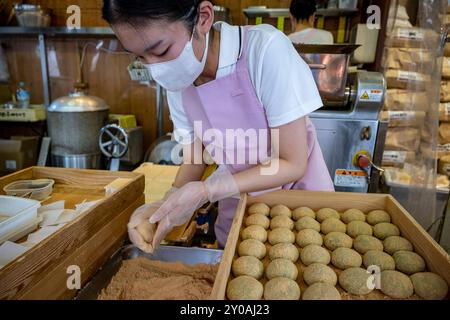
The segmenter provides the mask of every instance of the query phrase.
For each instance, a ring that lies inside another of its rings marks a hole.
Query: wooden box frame
[[[335,193],[289,190],[291,191],[278,191],[254,197],[243,195],[238,205],[218,272],[211,296],[215,300],[221,300],[226,299],[226,288],[231,276],[231,265],[237,254],[237,247],[240,240],[240,233],[243,228],[243,221],[246,214],[246,209],[249,205],[260,202],[273,206],[279,204],[283,204],[293,209],[299,207],[309,207],[316,211],[327,207],[335,209],[341,212],[351,208],[359,209],[366,213],[370,211],[379,209],[389,211],[393,223],[399,227],[401,234],[413,244],[415,251],[425,259],[428,269],[444,278],[450,288],[450,256],[434,240],[391,195],[377,194]]]
[[[44,204],[64,199],[67,209],[84,200],[92,200],[99,199],[99,202],[74,220],[0,270],[0,299],[69,299],[75,297],[77,289],[68,289],[67,282],[69,277],[68,266],[79,266],[81,273],[81,288],[121,246],[127,234],[127,223],[133,211],[144,203],[144,175],[135,173],[36,167],[32,167],[4,177],[0,178],[0,194],[3,194],[3,187],[13,181],[20,180],[47,178],[55,180],[54,194]],[[111,195],[105,196],[104,187],[118,178],[130,179],[124,185]]]

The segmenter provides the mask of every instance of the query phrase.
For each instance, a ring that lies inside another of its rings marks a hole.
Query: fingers
[[[156,225],[152,224],[146,220],[147,221],[144,221],[136,227],[136,229],[142,237],[145,242],[148,243],[152,243],[153,239],[155,233]]]
[[[150,223],[154,224],[160,221],[170,213],[173,209],[173,204],[172,204],[174,200],[173,200],[169,198],[150,218],[149,221]]]
[[[154,251],[155,250],[156,250],[160,244],[171,230],[172,229],[169,224],[167,219],[163,219],[158,225],[157,229],[154,236],[152,246]]]
[[[145,242],[143,238],[139,232],[135,229],[129,229],[128,231],[130,240],[133,244],[141,250],[147,253],[153,253],[153,246],[149,243]]]

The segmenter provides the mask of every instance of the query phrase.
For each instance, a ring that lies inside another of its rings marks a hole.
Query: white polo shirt
[[[291,41],[296,44],[304,44],[325,45],[332,45],[334,42],[333,34],[331,32],[324,30],[312,28],[308,28],[301,31],[293,33],[288,36]]]
[[[251,27],[248,33],[248,46],[247,50],[250,78],[257,95],[266,112],[269,126],[275,128],[285,125],[308,115],[323,106],[315,81],[308,66],[296,51],[288,37],[283,33],[270,25],[260,25]],[[218,67],[216,78],[224,77],[234,72],[240,55],[239,48],[239,27],[222,22],[214,24],[215,29],[220,30],[220,51]],[[193,125],[188,118],[183,107],[181,92],[168,92],[167,97],[171,116],[175,129],[175,139],[182,144],[191,144],[194,140],[194,134]]]

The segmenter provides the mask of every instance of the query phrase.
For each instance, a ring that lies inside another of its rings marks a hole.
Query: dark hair
[[[193,28],[197,21],[197,11],[199,4],[204,0],[104,0],[103,13],[103,17],[110,25],[126,23],[136,27],[145,25],[154,20],[166,20],[170,22],[181,21],[185,22],[187,26]]]
[[[313,15],[316,11],[317,4],[315,0],[292,0],[290,7],[290,12],[298,21],[307,20]]]

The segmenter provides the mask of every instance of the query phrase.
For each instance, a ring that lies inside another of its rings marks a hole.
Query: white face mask
[[[179,56],[173,60],[165,62],[153,64],[145,64],[153,79],[160,85],[167,90],[173,92],[182,91],[192,85],[196,79],[200,76],[204,69],[206,62],[208,52],[209,40],[209,32],[206,36],[206,41],[204,54],[201,63],[197,58],[194,52],[192,43],[195,29],[192,36]]]

